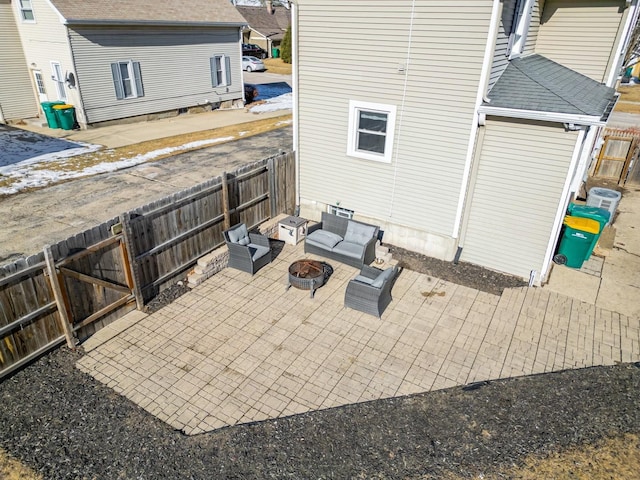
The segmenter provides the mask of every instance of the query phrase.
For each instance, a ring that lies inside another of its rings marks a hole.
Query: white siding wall
[[[27,63],[32,70],[41,70],[49,101],[59,100],[56,87],[51,78],[52,74],[51,61],[60,61],[63,73],[74,72],[74,68],[68,41],[66,28],[61,22],[59,17],[46,0],[32,0],[32,4],[35,18],[35,23],[22,22],[17,13],[17,9],[15,7],[16,20],[22,41]],[[65,87],[67,102],[76,106],[77,117],[82,120],[82,112],[78,90]]]
[[[528,278],[531,270],[536,270],[540,275],[562,193],[579,132],[566,132],[561,125],[489,118],[487,122],[472,201],[462,259],[497,270]]]
[[[622,10],[625,4],[625,0],[595,0],[588,2],[577,0],[546,0],[535,50],[539,54],[543,55],[567,67],[577,71],[599,82],[606,81],[609,66],[618,32],[621,28]]]
[[[192,106],[242,98],[242,75],[240,61],[239,33],[237,28],[161,28],[149,27],[132,29],[122,28],[93,28],[85,27],[70,30],[71,43],[88,121],[92,123]],[[144,91],[144,97],[117,100],[111,72],[111,63],[128,60],[140,62],[142,80]],[[231,56],[232,82],[230,86],[212,88],[210,57],[220,54]]]
[[[416,1],[412,38],[410,36],[412,1],[302,0],[299,9],[299,144],[302,204],[336,204],[355,210],[357,215],[388,223],[387,233],[392,234],[393,226],[404,225],[420,231],[450,238],[452,234],[489,26],[492,1],[457,1],[454,9],[451,2]],[[346,157],[349,99],[394,105],[398,107],[393,160],[388,164]],[[408,75],[398,71],[401,64],[409,64]]]
[[[38,113],[33,86],[18,33],[10,0],[0,0],[0,76],[2,80],[2,86],[0,90],[0,120],[14,120],[31,117],[35,117]]]
[[[523,55],[529,55],[535,53],[535,50],[539,33],[542,12],[545,4],[545,0],[536,0],[534,6],[531,19],[524,50],[523,51]]]

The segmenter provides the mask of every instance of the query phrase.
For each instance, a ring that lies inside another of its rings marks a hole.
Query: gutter
[[[492,67],[496,40],[502,8],[502,0],[494,0],[491,15],[491,21],[488,32],[484,55],[484,59],[480,77],[471,127],[463,174],[452,235],[455,240],[459,237],[465,205],[469,199],[468,195],[472,164],[474,152],[478,145],[477,140],[477,134],[479,126],[480,113],[479,109],[486,95],[486,91]],[[462,247],[458,241],[458,250]]]
[[[479,113],[487,115],[542,121],[557,123],[563,123],[577,125],[606,126],[606,120],[603,120],[601,116],[595,116],[560,113],[535,111],[516,109],[488,106],[484,105],[479,108]]]
[[[196,27],[200,26],[215,27],[244,27],[249,25],[247,23],[235,22],[185,21],[159,20],[119,20],[69,19],[64,19],[61,23],[71,26],[75,25],[86,26],[90,26],[94,25],[99,26],[187,26]]]
[[[300,185],[301,184],[300,177],[299,140],[299,70],[298,47],[298,10],[299,6],[297,1],[289,1],[291,9],[291,20],[292,66],[293,64],[292,79],[293,107],[292,111],[293,121],[293,149],[295,157],[295,172],[296,210],[295,214],[299,214],[301,200]]]

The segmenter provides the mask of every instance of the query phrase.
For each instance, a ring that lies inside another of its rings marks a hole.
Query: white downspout
[[[606,85],[610,87],[614,86],[619,75],[620,70],[623,58],[624,51],[628,44],[630,35],[631,35],[637,21],[638,11],[638,4],[637,0],[633,0],[629,6],[629,11],[625,23],[623,33],[617,46],[611,71],[610,70]]]
[[[584,128],[579,131],[574,150],[565,181],[565,182],[552,229],[540,274],[540,284],[546,279],[558,237],[566,211],[571,182],[581,153],[584,146],[585,130]]]
[[[584,145],[578,166],[570,187],[570,192],[577,192],[584,178],[588,168],[595,144],[596,136],[598,132],[598,128],[594,127],[589,127],[584,140]]]
[[[491,15],[491,21],[485,48],[483,65],[479,82],[471,128],[466,156],[463,176],[461,184],[458,203],[452,236],[454,238],[458,238],[460,231],[463,212],[473,157],[475,148],[479,117],[478,111],[482,103],[486,93],[486,89],[493,62],[494,46],[499,26],[501,7],[501,0],[494,0]]]
[[[292,16],[292,33],[291,37],[292,49],[292,62],[293,66],[292,75],[293,109],[292,113],[293,119],[293,148],[295,159],[295,167],[296,171],[295,178],[296,200],[296,213],[300,213],[299,212],[301,202],[300,183],[299,134],[299,82],[298,37],[298,5],[297,1],[290,1]]]

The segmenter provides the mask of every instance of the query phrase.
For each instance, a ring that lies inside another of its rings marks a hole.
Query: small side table
[[[279,222],[278,231],[278,238],[288,244],[295,245],[306,236],[306,232],[307,220],[300,217],[289,216]]]

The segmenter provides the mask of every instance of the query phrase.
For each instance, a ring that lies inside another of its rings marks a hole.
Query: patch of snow
[[[250,108],[251,113],[255,113],[270,112],[280,110],[289,109],[293,109],[293,98],[292,93],[287,93],[277,97],[271,98],[264,101],[264,103],[256,105]]]
[[[77,151],[73,154],[68,150],[43,155],[11,165],[0,167],[0,174],[14,180],[11,186],[5,187],[0,187],[0,194],[14,194],[28,188],[41,187],[58,181],[110,172],[134,166],[155,158],[169,154],[232,140],[236,137],[230,136],[191,142],[179,146],[163,148],[128,158],[123,158],[118,161],[110,162],[104,162],[81,169],[70,171],[61,171],[54,169],[50,170],[43,167],[49,164],[53,164],[57,161],[88,152],[88,150]]]

